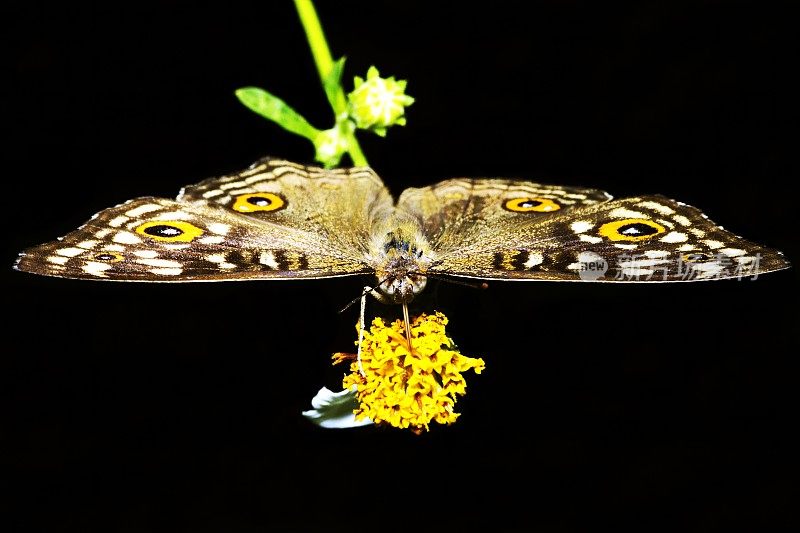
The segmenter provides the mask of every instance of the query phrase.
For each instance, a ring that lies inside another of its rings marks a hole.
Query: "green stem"
[[[317,69],[321,81],[324,85],[333,68],[334,62],[312,0],[294,0],[297,11],[305,32]],[[367,161],[354,134],[350,133],[348,137],[348,152],[354,164],[358,166],[368,166]],[[346,116],[346,102],[343,91],[339,91],[333,103],[333,109],[337,122],[342,117]]]
[[[362,150],[354,133],[350,133],[348,136],[348,143],[349,147],[348,152],[355,166],[370,166]]]
[[[334,63],[323,31],[314,6],[312,0],[295,0],[295,5],[302,24],[321,80],[324,82],[333,68]],[[337,115],[344,111],[344,102],[337,102],[338,109],[333,109]]]

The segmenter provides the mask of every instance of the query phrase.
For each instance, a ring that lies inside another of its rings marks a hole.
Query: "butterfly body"
[[[376,297],[380,300],[392,303],[408,303],[425,288],[427,281],[426,273],[435,260],[435,256],[431,246],[424,235],[418,221],[396,213],[388,219],[387,223],[378,225],[371,241],[372,245],[368,256],[370,265],[374,270],[378,281]]]
[[[102,211],[81,227],[58,240],[24,250],[15,266],[20,270],[44,275],[97,280],[161,282],[272,279],[304,279],[357,275],[375,275],[380,299],[405,304],[424,289],[429,276],[456,276],[479,279],[574,281],[691,281],[752,276],[789,267],[781,253],[727,232],[695,208],[661,196],[643,196],[614,200],[604,191],[503,179],[459,178],[446,180],[427,187],[405,189],[396,202],[378,176],[369,168],[324,169],[268,157],[237,173],[209,179],[183,189],[175,200],[145,196]]]

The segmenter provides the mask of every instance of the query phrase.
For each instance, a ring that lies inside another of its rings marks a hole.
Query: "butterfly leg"
[[[405,328],[405,335],[408,347],[409,353],[413,352],[410,327],[410,319],[407,302],[402,302],[403,319]],[[367,292],[369,292],[380,302],[387,305],[396,304],[396,302],[374,288],[366,287],[362,296],[362,310],[363,308],[363,302]],[[363,317],[363,309],[362,311],[362,319]]]
[[[407,304],[403,301],[402,306],[403,314],[405,329],[406,338],[408,346],[409,353],[413,352],[410,328],[410,321],[408,308]]]
[[[373,290],[369,287],[365,287],[360,299],[361,301],[360,305],[359,328],[359,336],[357,348],[357,362],[359,371],[362,376],[366,376],[362,363],[361,355],[362,349],[362,345],[364,337],[365,319],[366,298],[368,293]]]

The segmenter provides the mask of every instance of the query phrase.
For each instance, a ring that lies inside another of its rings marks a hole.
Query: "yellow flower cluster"
[[[376,318],[362,340],[360,361],[352,354],[334,353],[334,362],[351,359],[350,373],[343,378],[343,387],[357,386],[356,398],[360,405],[354,412],[358,420],[368,417],[377,424],[386,423],[399,428],[408,428],[417,433],[427,430],[432,420],[442,424],[453,423],[459,415],[453,409],[457,395],[465,394],[466,383],[461,373],[472,369],[479,375],[486,365],[482,359],[467,357],[459,353],[453,341],[445,335],[445,329],[448,319],[444,314],[437,312],[432,315],[423,314],[413,319],[410,328],[412,351],[408,348],[403,321],[398,320],[387,326],[381,318]]]

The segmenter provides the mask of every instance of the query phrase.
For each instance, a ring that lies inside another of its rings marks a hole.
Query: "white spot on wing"
[[[230,225],[221,223],[211,223],[206,227],[212,232],[221,235],[226,235],[231,227]]]
[[[644,256],[651,258],[661,258],[666,257],[670,255],[670,251],[658,250],[649,250],[644,252]]]
[[[155,211],[161,209],[162,207],[156,204],[143,204],[126,212],[126,215],[130,217],[138,217],[149,212]]]
[[[112,239],[114,242],[122,244],[137,244],[143,241],[133,233],[124,231],[119,231],[121,232],[116,233]]]
[[[695,245],[691,244],[684,244],[677,248],[678,251],[682,251],[682,252],[694,250],[698,248]]]
[[[199,242],[203,244],[219,244],[223,242],[224,242],[224,237],[220,236],[206,236],[208,237],[203,237],[199,239]]]
[[[105,277],[104,271],[108,269],[112,268],[112,265],[106,263],[94,262],[89,261],[83,267],[84,272],[93,275],[100,277]]]
[[[524,265],[525,268],[529,269],[542,263],[544,259],[543,254],[536,252],[530,253],[528,258]]]
[[[742,256],[746,254],[745,250],[741,249],[729,248],[723,248],[720,252],[730,257],[735,257]]]
[[[642,201],[638,205],[655,211],[663,215],[670,215],[674,213],[674,210],[667,206],[653,201]]]
[[[617,248],[628,250],[633,250],[637,248],[637,245],[633,244],[615,244],[613,245]]]
[[[226,191],[233,189],[239,188],[248,185],[243,181],[237,181],[233,182],[227,183],[220,185],[219,189]]]
[[[182,268],[155,268],[150,270],[150,272],[157,275],[174,276],[180,275],[182,272]]]
[[[720,241],[709,239],[707,240],[703,241],[709,248],[714,249],[722,248],[725,244]]]
[[[602,242],[602,238],[600,237],[593,236],[587,235],[579,235],[579,239],[584,242],[587,242],[595,244]]]
[[[609,215],[616,218],[635,218],[648,219],[647,215],[641,212],[631,210],[626,208],[620,207],[612,210]]]
[[[662,224],[664,226],[669,228],[670,229],[674,229],[675,225],[671,222],[667,220],[662,219],[658,219],[658,223]]]
[[[105,251],[121,252],[125,251],[126,248],[121,245],[117,244],[108,244],[104,246],[101,248]]]
[[[144,258],[137,261],[137,262],[144,265],[157,267],[170,268],[176,268],[181,271],[182,264],[178,261],[155,258]]]
[[[69,259],[68,257],[52,256],[50,256],[46,258],[48,262],[61,265],[64,265]]]
[[[107,229],[102,229],[96,232],[95,235],[98,238],[103,238],[107,236],[111,231],[112,230],[105,228]]]
[[[109,225],[113,227],[120,227],[130,219],[127,216],[121,215],[111,219],[108,223]]]
[[[163,220],[180,221],[189,220],[193,218],[191,214],[184,211],[177,210],[179,211],[174,211],[162,213],[155,216],[152,220]]]
[[[68,247],[70,248],[64,248],[56,250],[56,254],[59,255],[69,257],[74,257],[86,251],[80,248]]]
[[[225,262],[225,256],[221,254],[214,254],[206,256],[206,260],[210,262],[217,263],[221,263]]]
[[[682,215],[676,215],[672,217],[675,221],[684,226],[686,226],[691,225],[691,224],[690,220],[686,217]]]
[[[697,228],[691,228],[690,227],[689,232],[696,236],[701,238],[705,236],[706,232],[704,230]]]
[[[693,263],[691,266],[691,270],[697,273],[696,279],[704,279],[718,276],[724,269],[724,265],[717,262],[710,262],[708,263]]]
[[[259,263],[269,267],[278,271],[279,267],[274,255],[271,251],[265,251],[260,254]]]
[[[583,233],[594,227],[594,224],[589,221],[579,220],[574,222],[570,225],[571,229],[576,233]]]
[[[246,178],[244,181],[245,184],[249,185],[256,182],[263,181],[264,179],[264,175],[254,175],[256,176],[251,176]]]
[[[626,268],[621,268],[620,272],[622,276],[636,279],[642,277],[651,276],[654,274],[654,270],[650,269],[634,267],[628,267]]]
[[[674,231],[669,233],[665,236],[660,239],[661,242],[670,243],[677,243],[684,242],[688,240],[687,234],[680,232],[676,232]]]
[[[628,261],[621,261],[618,263],[620,267],[625,268],[637,268],[641,267],[652,266],[668,263],[669,259],[665,259],[636,259]]]
[[[86,249],[91,249],[95,247],[99,242],[98,240],[86,240],[88,241],[83,241],[77,244],[78,247]]]
[[[212,198],[223,194],[225,193],[221,190],[216,189],[218,190],[214,190],[208,191],[202,194],[203,198]]]

